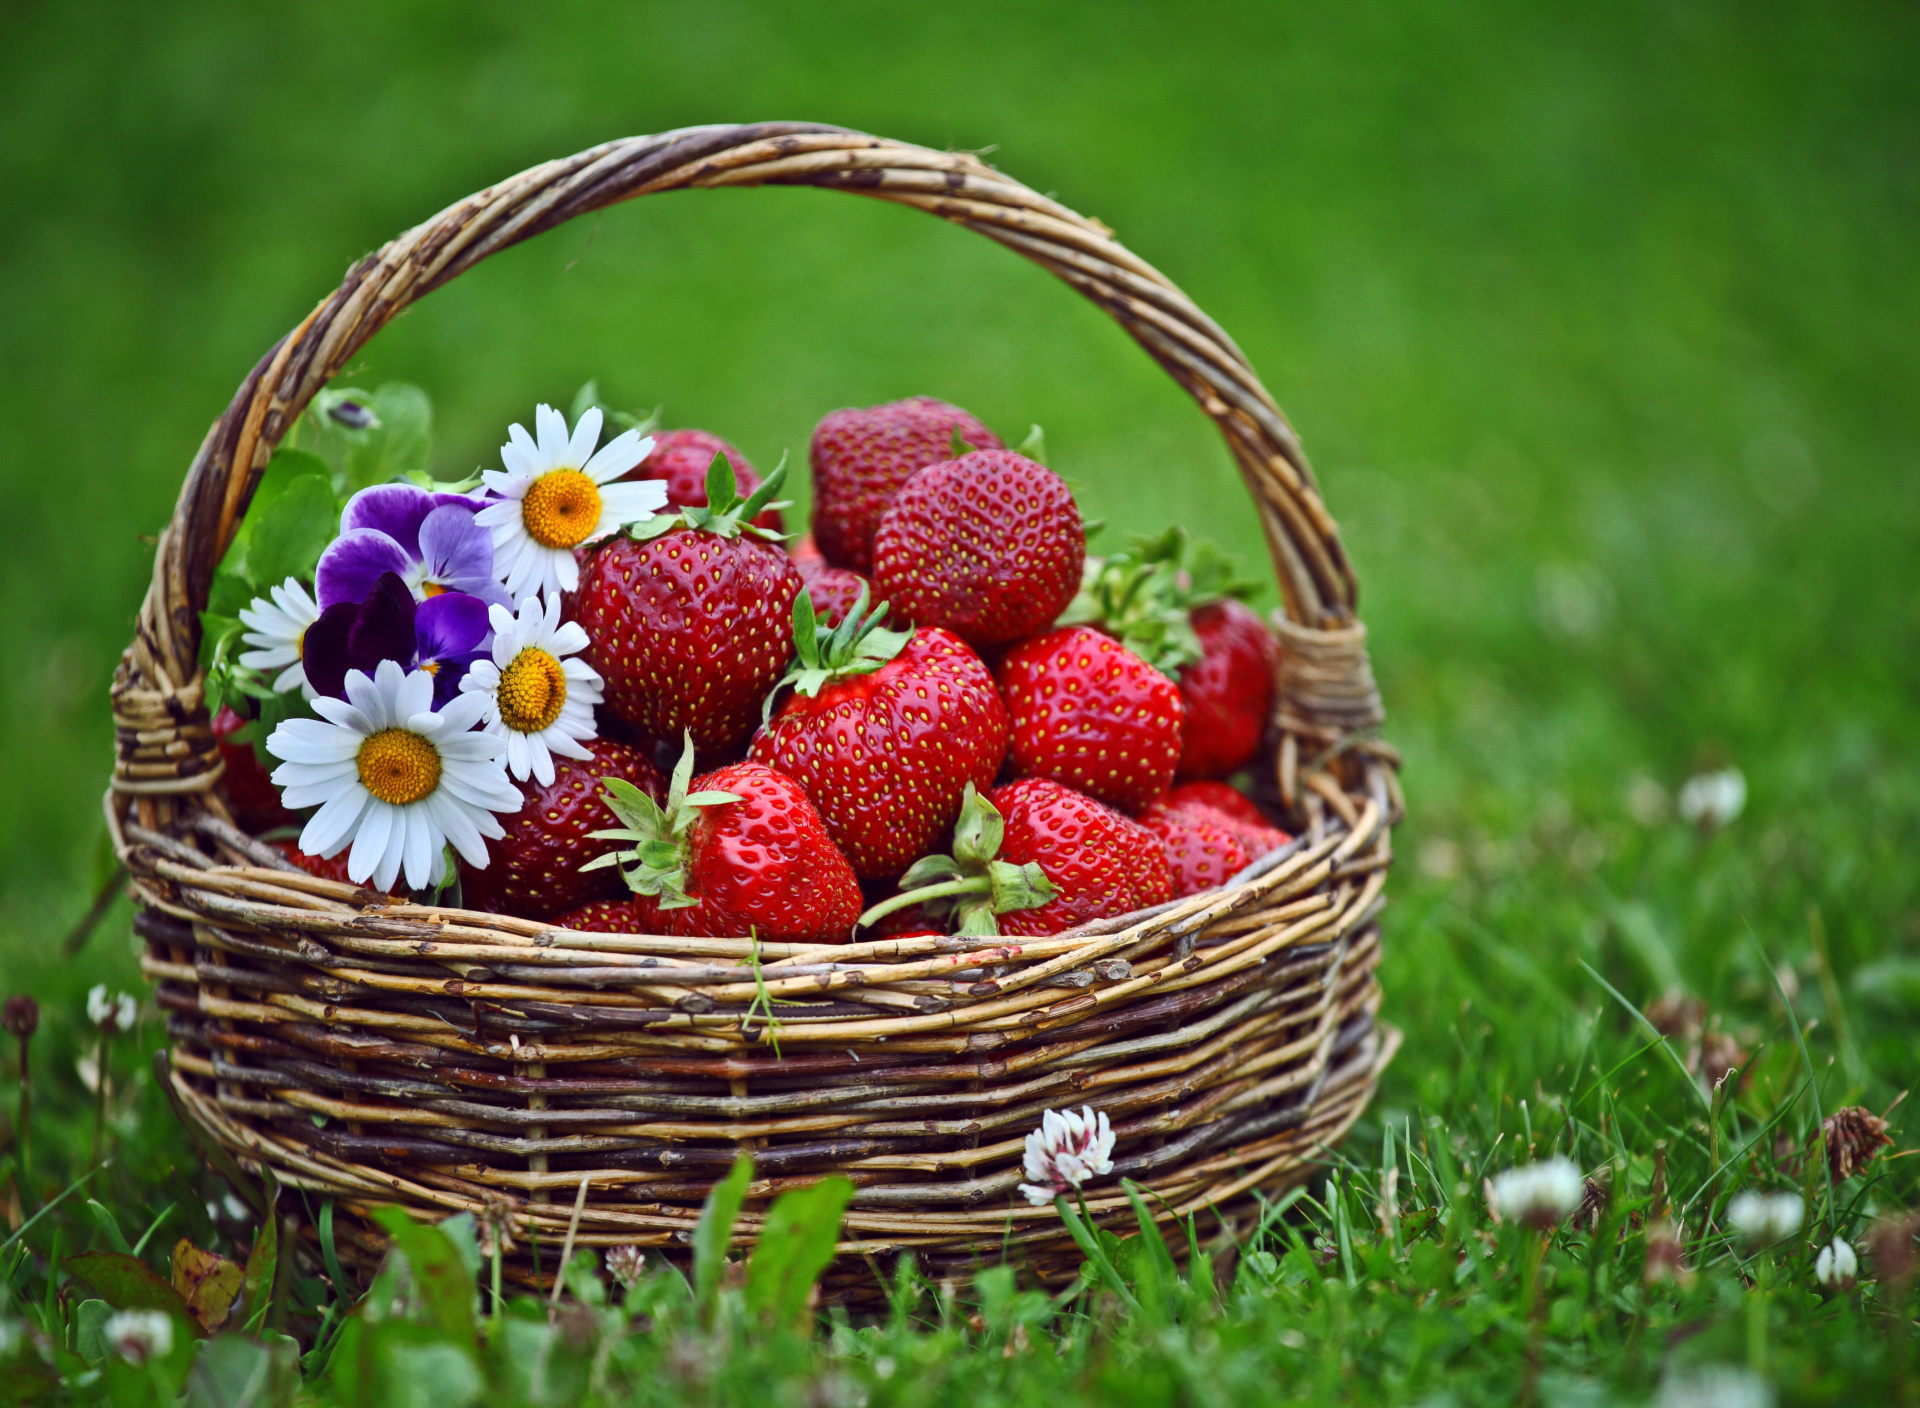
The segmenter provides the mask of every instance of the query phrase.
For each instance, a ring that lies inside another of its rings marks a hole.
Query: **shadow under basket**
[[[775,1194],[838,1173],[856,1184],[828,1294],[865,1300],[895,1255],[908,1250],[935,1276],[1008,1257],[1057,1283],[1080,1261],[1055,1212],[1018,1195],[1024,1138],[1046,1109],[1090,1105],[1112,1119],[1116,1174],[1085,1189],[1092,1214],[1120,1232],[1133,1221],[1118,1178],[1144,1183],[1159,1218],[1245,1221],[1255,1196],[1297,1183],[1363,1111],[1398,1036],[1377,1024],[1378,915],[1401,802],[1345,555],[1293,432],[1232,341],[1168,280],[1089,221],[978,160],[810,123],[756,123],[620,140],[526,171],[455,205],[369,256],[254,368],[201,446],[158,548],[154,579],[112,689],[119,755],[106,807],[170,1037],[161,1082],[212,1162],[257,1200],[266,1172],[292,1193],[279,1208],[311,1244],[313,1215],[331,1198],[341,1260],[363,1274],[385,1248],[368,1212],[390,1203],[432,1220],[465,1210],[506,1223],[515,1246],[506,1270],[524,1284],[551,1273],[570,1227],[587,1248],[628,1244],[683,1257],[702,1201],[740,1152],[752,1154],[756,1175],[735,1241],[750,1245]],[[918,208],[997,240],[1048,269],[1110,313],[1218,425],[1252,492],[1283,595],[1278,701],[1255,792],[1299,838],[1215,891],[1041,940],[904,938],[840,946],[787,944],[577,933],[518,918],[412,904],[304,874],[233,824],[198,669],[199,619],[212,577],[275,446],[313,397],[391,317],[492,253],[615,201],[675,189],[777,184],[842,189]]]

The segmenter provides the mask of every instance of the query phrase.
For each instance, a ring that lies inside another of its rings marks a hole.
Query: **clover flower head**
[[[636,1245],[617,1245],[608,1250],[605,1263],[607,1271],[624,1287],[630,1289],[640,1280],[645,1267],[645,1253]]]
[[[1804,1206],[1802,1198],[1796,1193],[1771,1194],[1743,1192],[1732,1199],[1727,1208],[1727,1219],[1732,1228],[1753,1245],[1766,1245],[1785,1239],[1799,1230],[1803,1220]]]
[[[129,1310],[118,1312],[108,1318],[104,1327],[105,1338],[114,1351],[126,1362],[137,1367],[143,1365],[153,1358],[166,1356],[173,1347],[174,1327],[171,1317],[158,1310]]]
[[[1542,1161],[1505,1170],[1490,1181],[1487,1189],[1489,1206],[1502,1219],[1511,1219],[1542,1230],[1556,1225],[1579,1208],[1585,1193],[1585,1181],[1577,1165],[1564,1156],[1555,1156]]]
[[[1020,1191],[1037,1207],[1072,1189],[1077,1189],[1090,1178],[1111,1174],[1114,1137],[1108,1116],[1083,1105],[1081,1112],[1045,1110],[1041,1126],[1026,1136],[1023,1169],[1029,1182],[1020,1184]]]
[[[1742,772],[1736,766],[1699,774],[1688,779],[1679,791],[1676,807],[1682,819],[1705,830],[1716,830],[1731,824],[1742,813],[1747,797],[1747,783]]]
[[[1843,1238],[1836,1238],[1821,1250],[1816,1260],[1815,1273],[1817,1281],[1825,1287],[1845,1289],[1853,1285],[1858,1276],[1858,1258],[1853,1246]]]
[[[111,993],[105,984],[99,984],[90,989],[87,1000],[87,1011],[90,1022],[108,1035],[132,1030],[137,1016],[137,1003],[133,996],[124,992]]]

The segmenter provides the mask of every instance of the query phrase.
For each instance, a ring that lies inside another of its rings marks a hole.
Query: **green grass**
[[[1812,1125],[1800,1047],[1767,967],[1781,967],[1827,1110],[1854,1099],[1882,1109],[1920,1073],[1920,752],[1920,469],[1917,16],[1904,6],[1442,4],[1107,6],[129,6],[16,6],[0,56],[0,394],[8,549],[0,555],[0,987],[39,995],[31,1206],[86,1166],[94,1112],[77,1076],[88,984],[138,982],[121,908],[74,962],[57,945],[87,901],[111,738],[104,696],[186,460],[245,370],[364,250],[496,176],[618,133],[765,116],[815,117],[939,145],[989,146],[1006,170],[1111,224],[1230,328],[1301,429],[1352,546],[1411,805],[1386,924],[1385,1015],[1408,1035],[1376,1107],[1348,1143],[1341,1217],[1298,1204],[1264,1246],[1246,1245],[1225,1308],[1194,1308],[1171,1328],[1087,1297],[1059,1313],[992,1279],[870,1326],[829,1325],[813,1346],[779,1335],[631,1337],[608,1391],[664,1401],[1011,1402],[1511,1401],[1529,1367],[1522,1238],[1487,1225],[1475,1178],[1527,1144],[1617,1165],[1618,1208],[1646,1201],[1655,1141],[1665,1140],[1675,1198],[1694,1198],[1713,1169],[1704,1109],[1582,963],[1640,1005],[1676,983],[1703,997],[1756,1055],[1752,1076],[1719,1116],[1723,1158],[1772,1120],[1803,1146]],[[435,398],[440,470],[489,461],[507,421],[597,375],[609,397],[720,431],[768,466],[830,407],[932,391],[1017,435],[1036,420],[1091,513],[1132,531],[1177,518],[1253,558],[1259,543],[1226,456],[1176,390],[1098,314],[1001,249],[908,212],[811,191],[687,194],[616,210],[501,257],[426,302],[373,344],[355,378],[415,380]],[[1563,1233],[1542,1269],[1541,1400],[1641,1402],[1673,1361],[1747,1361],[1750,1297],[1736,1253],[1701,1215],[1737,1187],[1789,1180],[1768,1134],[1689,1213],[1699,1279],[1642,1294],[1637,1230],[1608,1252]],[[1807,1236],[1780,1260],[1767,1360],[1784,1402],[1889,1401],[1889,1297],[1814,1298]],[[126,1041],[99,1197],[132,1236],[171,1201],[173,1234],[232,1250],[250,1234],[207,1219],[208,1182]],[[1628,792],[1730,761],[1751,783],[1747,812],[1719,835],[1632,819]],[[19,1280],[44,1312],[51,1256],[108,1243],[78,1196],[35,1226]],[[1464,1180],[1403,1168],[1398,1258],[1373,1210],[1388,1127]],[[1847,1219],[1920,1203],[1914,1160],[1838,1190]]]

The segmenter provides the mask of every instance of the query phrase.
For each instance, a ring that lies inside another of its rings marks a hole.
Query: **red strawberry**
[[[837,850],[812,803],[794,780],[752,761],[727,765],[690,782],[695,754],[690,740],[673,775],[664,805],[621,779],[610,779],[603,796],[625,826],[595,833],[595,838],[631,843],[632,848],[587,863],[588,870],[617,864],[634,896],[625,902],[634,931],[686,936],[745,936],[751,932],[771,941],[846,941],[862,905],[862,895],[846,858]],[[575,928],[572,915],[555,922]]]
[[[863,604],[871,586],[864,576],[849,569],[831,566],[820,560],[805,562],[796,559],[796,564],[814,610],[825,617],[829,625],[838,626],[859,601]]]
[[[1237,579],[1232,562],[1210,544],[1195,544],[1190,552],[1183,531],[1175,527],[1154,538],[1134,537],[1125,550],[1092,564],[1083,588],[1060,621],[1092,624],[1121,640],[1127,647],[1179,682],[1185,710],[1180,779],[1226,776],[1246,765],[1257,753],[1271,713],[1276,646],[1263,621],[1234,597],[1250,593],[1257,585]]]
[[[1045,629],[1072,600],[1080,587],[1086,539],[1079,513],[1065,482],[1039,463],[1006,450],[986,450],[923,469],[898,491],[883,515],[874,542],[875,589],[912,622],[948,628],[980,650],[1002,645]]]
[[[621,478],[630,480],[649,479],[666,481],[668,504],[677,507],[708,507],[706,478],[715,455],[724,455],[733,470],[739,492],[750,496],[762,480],[744,455],[727,441],[699,428],[653,432],[653,448],[644,460]],[[777,534],[783,530],[783,518],[778,508],[763,509],[752,521],[754,526]]]
[[[616,897],[626,892],[616,873],[608,870],[581,872],[580,862],[603,848],[590,843],[588,835],[614,821],[601,796],[601,778],[620,777],[657,800],[665,795],[664,779],[645,753],[606,738],[596,738],[584,744],[594,756],[588,761],[554,755],[556,774],[553,784],[542,788],[530,781],[520,787],[527,800],[520,811],[500,818],[506,836],[487,842],[489,865],[481,870],[459,862],[465,908],[539,919],[592,900]]]
[[[1139,823],[1161,840],[1172,873],[1174,896],[1179,899],[1216,887],[1249,864],[1252,858],[1224,818],[1213,819],[1201,808],[1185,809],[1165,805],[1159,798],[1142,812]]]
[[[1272,709],[1276,643],[1259,615],[1237,600],[1225,599],[1193,610],[1191,620],[1202,651],[1200,660],[1182,667],[1178,678],[1186,715],[1177,775],[1181,780],[1224,777],[1247,765],[1258,752]]]
[[[1136,811],[1170,784],[1178,757],[1183,708],[1174,682],[1110,637],[1088,627],[1074,625],[1028,640],[1010,650],[996,671],[1012,724],[1012,758],[1017,775],[1049,777],[1126,811]]]
[[[1145,828],[1096,801],[1048,779],[1027,778],[1004,785],[983,798],[969,792],[955,831],[953,856],[927,856],[903,877],[901,894],[862,915],[862,924],[877,922],[901,907],[917,904],[924,908],[953,907],[956,933],[1043,936],[1092,920],[1129,913],[1172,898],[1172,882],[1165,853],[1157,838]]]
[[[1178,785],[1149,805],[1142,818],[1153,812],[1171,809],[1186,812],[1228,828],[1253,860],[1293,840],[1286,831],[1275,826],[1248,798],[1225,783],[1209,780]]]
[[[276,839],[265,843],[278,851],[302,871],[316,877],[353,885],[347,873],[348,850],[344,850],[332,858],[324,858],[305,853],[292,839]]]
[[[752,730],[762,701],[792,655],[788,621],[802,583],[787,555],[750,523],[767,506],[785,475],[780,468],[744,502],[738,499],[726,459],[716,456],[709,474],[709,505],[654,519],[600,545],[584,568],[571,612],[592,639],[587,658],[604,679],[606,706],[645,734],[671,738],[690,730],[702,751],[726,752],[740,744]]]
[[[225,766],[224,791],[235,820],[244,830],[257,833],[279,827],[299,824],[299,818],[281,804],[279,791],[250,743],[234,737],[252,722],[238,714],[229,705],[223,705],[211,722],[211,730]]]
[[[918,470],[952,457],[955,438],[977,449],[1003,448],[1001,440],[972,415],[958,407],[927,397],[917,397],[864,409],[842,409],[828,414],[817,426],[809,449],[813,480],[813,534],[827,561],[863,572],[872,571],[874,535],[892,495]]]
[[[797,779],[817,806],[830,833],[863,879],[892,879],[931,847],[958,815],[965,788],[990,786],[1005,757],[1008,733],[1007,713],[985,664],[962,640],[937,627],[898,632],[882,628],[883,605],[866,612],[864,592],[853,613],[829,632],[803,599],[794,603],[795,664],[783,682],[795,685],[751,743],[749,757]]]

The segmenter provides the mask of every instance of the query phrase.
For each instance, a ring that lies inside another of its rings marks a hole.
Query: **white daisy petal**
[[[629,524],[644,521],[667,504],[667,490],[663,480],[624,481],[603,486],[600,491],[602,500],[602,516],[596,532],[603,536]]]
[[[426,800],[427,811],[447,840],[470,865],[484,869],[488,860],[487,852],[478,830],[467,809],[446,791],[438,790]]]
[[[545,404],[536,406],[535,416],[538,444],[543,460],[541,469],[550,469],[565,464],[570,440],[565,418],[557,409]]]
[[[307,823],[300,838],[300,848],[311,855],[330,857],[338,852],[357,826],[373,798],[356,779],[329,798]]]
[[[571,655],[583,650],[591,643],[583,627],[576,622],[569,621],[559,625],[552,633],[553,653],[559,656]],[[568,662],[566,667],[572,670],[574,662]],[[591,669],[580,662],[584,668]]]
[[[433,861],[442,841],[427,809],[417,805],[405,809],[404,866],[409,886],[416,889],[425,888],[431,883],[435,868]]]
[[[611,441],[581,465],[584,471],[599,484],[614,479],[641,463],[652,450],[655,442],[652,437],[642,438],[637,431],[630,429]]]
[[[376,731],[372,721],[364,712],[345,700],[322,696],[312,701],[315,712],[328,722],[364,737]]]
[[[516,422],[509,427],[509,443],[523,458],[525,467],[522,472],[528,475],[536,474],[549,466],[543,457],[539,446],[522,425]]]
[[[597,407],[592,407],[583,413],[573,430],[567,449],[567,463],[577,467],[585,467],[593,456],[594,448],[598,443],[603,423],[603,412]]]
[[[391,804],[375,798],[355,837],[347,866],[349,879],[361,884],[382,869],[388,852],[398,809]]]

